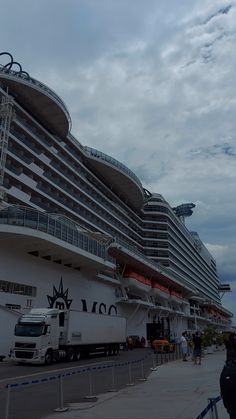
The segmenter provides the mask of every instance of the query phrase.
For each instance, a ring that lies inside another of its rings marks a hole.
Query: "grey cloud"
[[[220,15],[224,15],[229,13],[229,12],[232,7],[232,5],[227,5],[225,6],[224,6],[214,13],[212,14],[206,19],[205,20],[202,24],[204,25],[208,23],[210,21],[216,17]]]
[[[201,147],[194,149],[190,150],[190,157],[193,158],[207,158],[216,156],[222,154],[220,155],[224,154],[231,157],[235,157],[236,155],[236,148],[235,146],[228,143],[223,143],[221,144],[214,144],[210,147]]]

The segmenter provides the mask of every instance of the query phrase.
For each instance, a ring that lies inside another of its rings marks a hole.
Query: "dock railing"
[[[221,397],[220,395],[214,398],[208,398],[208,403],[205,409],[198,415],[196,419],[203,419],[207,414],[208,412],[210,415],[210,419],[220,419],[218,415],[217,404],[221,399]]]

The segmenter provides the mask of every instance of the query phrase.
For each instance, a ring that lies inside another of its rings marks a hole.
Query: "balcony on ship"
[[[28,250],[28,254],[35,256],[76,269],[83,267],[93,267],[97,269],[101,269],[108,266],[111,270],[115,268],[115,260],[107,254],[106,245],[95,239],[90,237],[88,232],[82,231],[81,227],[71,220],[63,216],[49,214],[38,211],[28,207],[10,206],[0,211],[0,235],[7,240],[14,240],[15,244],[18,241],[20,246],[25,246]]]

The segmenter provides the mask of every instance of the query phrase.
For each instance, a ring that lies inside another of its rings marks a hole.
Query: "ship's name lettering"
[[[102,302],[103,303],[98,304],[97,300],[92,303],[91,310],[89,310],[93,313],[105,314],[112,315],[117,315],[117,309],[115,305],[113,304],[107,306],[106,304]],[[86,312],[89,312],[88,307],[86,299],[81,299],[82,305],[82,310]]]

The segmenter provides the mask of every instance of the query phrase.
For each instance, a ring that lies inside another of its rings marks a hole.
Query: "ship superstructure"
[[[0,67],[1,133],[0,202],[0,239],[1,253],[0,286],[1,290],[0,305],[23,312],[33,307],[46,306],[53,307],[68,304],[68,299],[76,309],[96,311],[110,315],[121,314],[126,316],[129,334],[150,337],[155,334],[176,336],[183,330],[193,330],[213,324],[220,328],[226,328],[230,325],[231,313],[221,305],[219,292],[220,286],[215,261],[198,236],[187,229],[183,221],[183,209],[172,208],[160,194],[150,192],[144,189],[140,180],[128,167],[105,153],[82,145],[70,132],[71,122],[68,110],[58,95],[42,83],[32,78],[15,63],[11,55],[7,54],[8,62]]]

